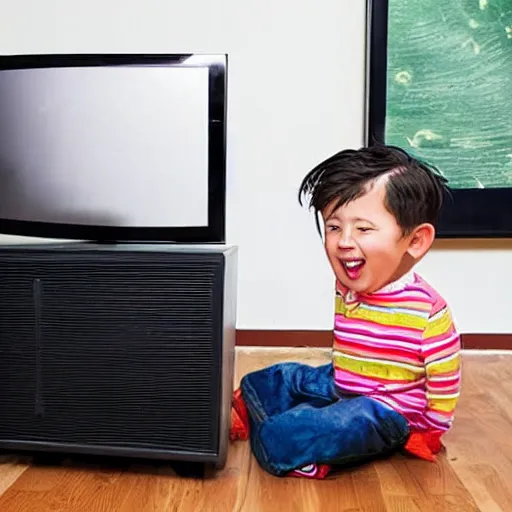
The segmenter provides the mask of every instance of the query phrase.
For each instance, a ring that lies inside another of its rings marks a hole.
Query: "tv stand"
[[[98,242],[0,245],[0,390],[0,449],[149,458],[200,463],[221,467],[226,463],[233,384],[236,308],[237,248],[221,245],[130,244]]]

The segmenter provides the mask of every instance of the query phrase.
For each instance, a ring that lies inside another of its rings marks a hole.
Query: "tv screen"
[[[225,151],[225,56],[197,55],[157,55],[51,56],[0,57],[0,231],[12,234],[98,240],[143,240],[189,242],[224,242]]]

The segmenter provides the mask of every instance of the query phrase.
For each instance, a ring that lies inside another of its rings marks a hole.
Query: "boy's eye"
[[[364,233],[368,232],[372,230],[372,228],[368,227],[359,227],[358,229],[359,231]]]
[[[332,225],[328,225],[327,228],[328,231],[335,231],[339,229],[338,226]]]

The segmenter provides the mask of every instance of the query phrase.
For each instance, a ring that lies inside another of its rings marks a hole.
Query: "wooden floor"
[[[12,457],[0,460],[0,512],[85,511],[137,511],[247,511],[251,512],[274,511],[395,511],[399,512],[434,511],[512,511],[512,354],[466,354],[464,355],[463,392],[453,429],[445,438],[447,450],[435,464],[401,456],[348,471],[329,480],[313,481],[287,478],[279,479],[264,473],[251,456],[247,442],[239,442],[231,446],[226,469],[205,480],[177,477],[168,466],[118,468],[104,467],[70,461],[61,465],[38,465]],[[329,352],[322,349],[258,349],[244,348],[237,351],[237,380],[247,372],[281,360],[294,360],[320,364],[328,360]]]

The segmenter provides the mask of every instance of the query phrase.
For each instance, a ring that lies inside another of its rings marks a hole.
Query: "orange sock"
[[[408,452],[426,460],[432,461],[436,460],[435,454],[439,453],[442,447],[441,440],[442,431],[436,431],[424,432],[416,432],[411,434],[404,448]]]
[[[249,435],[249,421],[247,409],[244,401],[242,395],[240,388],[238,388],[233,394],[232,400],[231,419],[230,439],[233,441],[238,440],[247,440]]]

